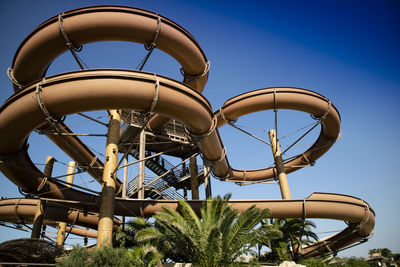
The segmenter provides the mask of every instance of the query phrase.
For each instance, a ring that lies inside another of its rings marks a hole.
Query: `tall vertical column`
[[[114,207],[116,183],[116,174],[112,174],[117,165],[118,157],[118,143],[120,135],[120,123],[121,119],[118,110],[110,110],[110,116],[107,136],[107,140],[103,178],[103,184],[100,210],[98,228],[97,247],[112,245],[112,235],[113,223]]]
[[[198,178],[197,161],[195,156],[192,156],[190,159],[190,172],[191,186],[192,196],[192,200],[198,200],[199,198],[198,182]]]
[[[31,238],[39,239],[45,213],[45,203],[42,202],[44,201],[39,200],[37,206],[36,211],[34,216],[33,227],[31,235]],[[46,164],[44,170],[44,175],[47,177],[51,177],[53,169],[55,158],[49,155],[46,159]],[[45,182],[46,180],[42,181]]]
[[[275,130],[271,130],[267,133],[269,133],[269,138],[272,145],[272,150],[276,168],[277,170],[282,199],[291,199],[286,173],[285,171],[283,162],[279,143],[276,135],[276,131]]]
[[[211,185],[211,181],[210,170],[208,166],[204,160],[203,166],[204,182],[205,187],[205,191],[206,199],[207,199],[212,196]]]
[[[44,239],[46,232],[47,225],[43,224],[45,225],[42,225],[41,234],[41,238],[39,239],[43,240],[44,240]]]
[[[127,167],[128,161],[128,154],[127,156],[122,163],[124,164],[123,171],[123,176],[122,193],[122,198],[126,198],[127,192],[127,187],[128,171],[128,165]]]
[[[58,229],[56,241],[56,245],[60,247],[62,247],[64,243],[65,236],[66,230],[66,222],[59,222],[58,225]],[[74,179],[74,174],[76,166],[75,162],[74,161],[70,161],[68,164],[66,180],[66,182],[72,184]],[[71,185],[66,185],[67,187],[71,187]]]
[[[127,188],[128,170],[128,165],[127,167],[128,161],[128,155],[127,155],[123,162],[124,163],[123,174],[122,194],[122,198],[124,198],[125,199],[127,195]],[[122,216],[122,230],[125,230],[125,216]]]
[[[144,180],[145,182],[145,162],[143,159],[145,158],[146,134],[144,130],[143,130],[140,135],[139,152],[139,161],[140,159],[139,166],[138,185],[138,199],[144,199],[145,193]]]

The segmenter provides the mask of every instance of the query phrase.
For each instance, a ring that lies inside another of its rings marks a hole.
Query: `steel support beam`
[[[145,160],[143,160],[145,157],[146,136],[146,134],[144,130],[140,133],[139,154],[139,161],[140,159],[139,166],[138,185],[138,199],[144,199],[145,193],[144,180],[145,182]]]
[[[59,222],[58,225],[58,229],[56,241],[56,245],[59,247],[62,247],[65,241],[66,227],[66,222]],[[66,180],[66,182],[72,184],[74,180],[74,174],[76,167],[76,165],[74,161],[70,161],[68,164]],[[71,185],[67,185],[67,187],[71,187]]]
[[[285,171],[281,153],[280,147],[277,136],[276,137],[276,132],[275,130],[271,130],[267,133],[269,133],[269,138],[272,145],[272,151],[274,159],[279,182],[282,199],[291,199],[288,183],[286,173]]]
[[[199,199],[198,180],[198,176],[197,163],[196,156],[192,156],[190,159],[190,172],[191,186],[192,196],[192,200],[197,200]]]
[[[45,213],[45,203],[42,201],[38,201],[37,208],[35,214],[33,223],[33,227],[31,235],[31,238],[39,239],[40,237],[41,230]],[[49,155],[46,159],[46,164],[44,170],[45,179],[47,178],[45,177],[51,177],[53,169],[55,158]]]
[[[210,168],[206,163],[206,161],[204,161],[203,165],[204,183],[205,187],[205,191],[206,199],[209,199],[207,198],[212,197],[211,182]]]
[[[116,110],[110,110],[109,129],[108,127],[107,140],[103,178],[103,188],[102,193],[98,228],[97,247],[112,245],[112,237],[113,223],[116,180],[116,172],[114,175],[113,173],[118,163],[118,143],[120,135],[120,121],[121,123],[120,113]]]

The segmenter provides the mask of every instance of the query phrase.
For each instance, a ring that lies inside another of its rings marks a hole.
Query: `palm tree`
[[[128,223],[124,230],[120,230],[120,231],[114,233],[114,238],[113,247],[132,248],[139,245],[135,239],[136,233],[140,230],[151,226],[153,225],[143,218],[139,217],[137,217]]]
[[[318,237],[316,233],[312,231],[312,228],[316,228],[315,224],[309,220],[305,220],[298,218],[294,218],[290,219],[280,218],[281,219],[270,220],[271,224],[273,228],[281,231],[283,235],[281,238],[272,241],[266,244],[271,250],[272,258],[276,258],[280,260],[287,260],[287,255],[289,255],[292,260],[298,260],[299,256],[301,255],[302,245],[318,240]]]
[[[136,234],[136,239],[140,242],[149,242],[159,249],[171,260],[176,261],[190,262],[200,266],[221,266],[227,263],[233,262],[255,245],[261,242],[265,242],[273,238],[279,238],[281,235],[278,230],[273,230],[269,225],[260,225],[260,222],[269,215],[269,209],[259,210],[255,206],[251,207],[241,214],[237,211],[232,209],[228,204],[231,195],[227,195],[222,198],[221,197],[211,198],[203,202],[203,206],[201,209],[201,220],[187,202],[179,200],[180,208],[178,212],[166,206],[163,207],[163,212],[158,212],[154,217],[156,221],[154,227],[147,228],[140,231]]]
[[[143,245],[138,243],[135,239],[137,232],[153,225],[141,217],[138,217],[128,223],[125,229],[115,233],[114,236],[114,242],[113,246],[116,247],[128,249],[127,256],[129,259],[132,266],[142,267],[149,266],[156,266],[159,259],[163,258],[163,254],[159,252],[156,248],[148,244]]]
[[[132,266],[138,267],[157,266],[158,261],[164,256],[154,247],[148,244],[147,244],[143,246],[137,246],[133,247],[129,254],[128,254],[132,263]]]

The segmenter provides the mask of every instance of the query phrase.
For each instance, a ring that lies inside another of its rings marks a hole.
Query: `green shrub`
[[[78,246],[75,246],[68,256],[58,263],[57,266],[62,267],[79,267],[81,266],[106,267],[110,266],[117,267],[133,266],[138,267],[148,267],[157,265],[157,260],[162,258],[162,255],[152,247],[148,246],[140,246],[134,247],[130,250],[122,248],[115,248],[108,246],[96,249],[92,252],[88,253],[86,248]]]
[[[314,258],[309,258],[304,260],[301,263],[299,263],[308,267],[325,267],[329,266],[329,265],[322,261],[322,260]]]
[[[86,265],[86,261],[88,260],[88,256],[87,249],[84,247],[78,246],[74,246],[72,250],[67,257],[64,258],[61,262],[57,263],[57,266],[64,267],[75,267],[82,266]]]
[[[353,257],[349,258],[345,258],[345,267],[369,267],[370,265],[370,264],[362,259],[357,258]]]
[[[100,267],[112,266],[119,267],[129,266],[133,266],[130,255],[128,254],[130,253],[127,249],[119,248],[114,248],[110,246],[104,246],[104,247],[96,249],[90,254],[90,258],[91,266]]]

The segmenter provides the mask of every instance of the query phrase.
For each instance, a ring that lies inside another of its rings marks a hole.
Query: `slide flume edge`
[[[270,218],[320,218],[340,220],[347,222],[349,226],[342,231],[325,239],[307,246],[304,246],[301,253],[306,257],[313,256],[320,253],[326,253],[333,252],[369,237],[374,228],[375,220],[375,213],[366,202],[360,199],[350,196],[338,194],[320,193],[315,193],[304,199],[280,200],[230,200],[229,203],[232,208],[242,212],[252,205],[262,209],[268,208],[271,213]],[[177,200],[144,200],[126,199],[116,198],[115,215],[133,216],[142,217],[149,217],[162,210],[163,205],[168,206],[176,210],[179,206]],[[83,203],[51,199],[44,199],[49,209],[45,216],[45,220],[56,221],[66,221],[70,223],[74,221],[76,225],[95,229],[98,218],[94,212],[85,217],[83,213],[76,220],[76,212],[70,212],[68,217],[66,216],[67,210],[72,209],[65,206],[75,206],[79,207]],[[0,220],[4,221],[15,222],[19,220],[30,222],[35,214],[36,209],[37,199],[4,199],[0,201]],[[95,232],[75,227],[73,227],[70,233],[91,237],[95,237]],[[188,200],[188,202],[198,215],[203,202],[199,200]],[[89,206],[92,212],[98,211],[99,205],[92,202],[93,205]],[[116,228],[119,222],[115,219]]]
[[[227,116],[240,116],[244,114],[262,110],[272,109],[275,96],[280,108],[291,109],[307,112],[317,117],[325,116],[321,123],[321,132],[315,143],[301,155],[285,163],[287,174],[301,167],[291,167],[313,162],[321,156],[333,145],[340,133],[340,115],[330,101],[320,95],[306,89],[284,87],[278,88],[266,88],[250,92],[236,101],[234,105],[224,105],[219,113],[213,114],[210,104],[202,95],[186,85],[163,76],[142,72],[123,70],[104,69],[79,71],[61,74],[49,77],[18,92],[8,99],[0,109],[0,129],[8,129],[0,134],[5,139],[0,144],[0,154],[16,156],[23,148],[24,143],[30,132],[46,124],[46,116],[39,106],[43,104],[53,117],[58,118],[69,114],[86,111],[104,109],[134,109],[138,111],[145,111],[150,109],[157,93],[159,97],[155,107],[154,112],[176,119],[184,123],[191,134],[201,137],[197,144],[206,160],[212,164],[213,173],[222,179],[234,178],[234,180],[253,181],[271,179],[275,176],[272,168],[250,171],[241,171],[232,169],[229,164],[218,132],[214,124],[216,120],[218,126],[223,125],[220,114]],[[160,87],[156,88],[156,81],[160,81]],[[30,119],[23,124],[20,122]],[[109,88],[118,88],[117,91]],[[39,99],[37,93],[41,94]]]
[[[79,46],[92,42],[107,41],[126,41],[150,45],[154,43],[157,48],[169,54],[181,64],[184,76],[183,83],[187,84],[197,91],[202,93],[208,78],[209,64],[205,55],[200,46],[193,36],[182,27],[171,20],[156,13],[132,7],[118,6],[95,6],[72,10],[53,17],[42,23],[27,36],[17,49],[11,68],[11,75],[14,80],[14,91],[18,91],[32,83],[44,78],[49,67],[55,58],[70,48],[65,44],[69,41],[72,45]],[[87,166],[93,162],[93,168],[88,171],[91,176],[101,183],[102,175],[98,170],[104,165],[77,136],[71,135],[62,137],[54,135],[46,135],[81,166]],[[152,129],[160,129],[170,119],[156,114],[149,122],[148,127]],[[58,127],[65,133],[72,132],[61,120]],[[117,192],[121,192],[121,182],[117,180]]]

